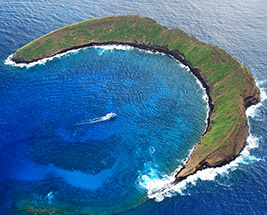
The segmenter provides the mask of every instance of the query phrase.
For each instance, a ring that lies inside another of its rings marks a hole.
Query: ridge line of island
[[[249,69],[219,47],[206,44],[178,29],[169,29],[158,24],[155,20],[148,18],[143,18],[137,15],[120,15],[93,19],[70,25],[51,32],[39,38],[17,50],[11,59],[16,63],[30,63],[47,57],[51,57],[74,49],[82,48],[97,45],[129,45],[138,48],[155,52],[158,51],[172,56],[183,64],[189,67],[191,71],[201,83],[205,89],[208,96],[209,112],[206,129],[201,139],[195,147],[189,159],[180,171],[176,174],[176,182],[180,181],[193,174],[197,171],[207,167],[218,167],[226,164],[235,159],[244,147],[248,136],[248,124],[245,109],[251,105],[256,104],[259,100],[260,96],[260,92]]]

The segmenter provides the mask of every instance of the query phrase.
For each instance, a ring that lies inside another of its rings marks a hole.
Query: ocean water
[[[264,0],[248,1],[165,1],[161,3],[154,1],[71,1],[11,1],[1,0],[0,5],[0,102],[0,215],[23,214],[35,214],[30,212],[38,209],[47,214],[95,214],[214,214],[266,214],[267,209],[266,132],[267,128],[266,113],[267,66],[266,61],[267,51],[267,4]],[[205,42],[220,46],[249,67],[262,93],[261,103],[246,110],[250,125],[250,135],[247,141],[247,146],[236,160],[223,167],[207,169],[197,173],[175,186],[171,184],[173,176],[205,129],[206,107],[203,90],[189,71],[171,57],[165,55],[145,52],[129,47],[95,47],[68,54],[36,66],[20,68],[5,64],[6,59],[20,47],[44,34],[63,26],[96,17],[108,16],[116,14],[135,14],[156,19],[159,23],[170,28],[179,28]],[[103,121],[103,117],[110,112],[118,113],[116,119]]]

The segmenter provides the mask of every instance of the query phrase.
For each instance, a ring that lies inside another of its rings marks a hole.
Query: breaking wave
[[[38,65],[43,65],[49,61],[51,61],[56,58],[60,58],[63,56],[70,54],[77,53],[81,50],[82,50],[90,48],[94,48],[101,49],[98,54],[101,55],[107,50],[131,50],[135,48],[133,46],[125,45],[97,45],[93,46],[89,46],[87,47],[70,50],[50,57],[45,58],[29,63],[17,63],[12,60],[12,58],[14,54],[9,55],[5,61],[4,60],[4,64],[16,67],[24,68],[23,67],[29,68]]]
[[[258,147],[259,142],[259,138],[250,133],[247,139],[247,144],[237,158],[231,162],[221,167],[213,168],[209,168],[198,171],[184,180],[178,183],[175,182],[175,176],[189,158],[192,153],[194,148],[191,149],[188,156],[176,170],[169,175],[163,174],[157,170],[158,169],[151,164],[145,164],[144,171],[140,171],[139,177],[137,179],[137,185],[142,189],[146,189],[147,191],[148,198],[153,199],[156,201],[161,201],[167,197],[171,197],[178,194],[183,195],[187,194],[184,191],[191,185],[196,185],[197,181],[212,181],[219,175],[229,174],[229,172],[237,169],[240,164],[248,164],[248,163],[261,160],[250,154],[251,149]],[[72,50],[30,63],[16,63],[12,61],[13,53],[5,60],[5,64],[17,67],[32,67],[37,65],[41,65],[56,58],[59,58],[65,55],[76,53],[83,49],[92,48],[99,49],[98,55],[102,55],[105,51],[120,50],[132,50],[136,48],[128,45],[95,45],[97,46],[88,47]],[[255,105],[250,106],[246,111],[246,115],[257,120],[262,120],[265,118],[260,113],[260,108],[263,104],[261,103],[267,99],[267,94],[261,87],[261,102]],[[204,89],[203,98],[207,104],[207,110],[206,125],[209,114],[208,95],[205,93],[205,89],[199,80],[194,76],[197,83]],[[106,120],[103,116],[99,118],[96,118],[89,121],[78,123],[80,125],[100,122]],[[138,49],[148,53],[166,55],[161,52]],[[184,69],[190,71],[189,67],[184,65],[177,60]]]
[[[56,58],[60,58],[63,56],[70,54],[77,53],[81,50],[87,49],[90,48],[97,48],[101,49],[99,53],[99,55],[102,55],[104,51],[109,50],[115,50],[113,49],[120,50],[130,50],[134,49],[134,47],[126,45],[95,45],[95,46],[80,48],[67,51],[63,53],[57,54],[53,56],[45,58],[29,63],[17,63],[12,60],[12,58],[14,54],[9,55],[5,61],[4,64],[22,68],[24,67],[29,68],[38,65],[42,65],[48,62],[49,61],[51,61]]]
[[[155,201],[159,202],[163,200],[167,197],[171,197],[177,195],[177,194],[184,195],[186,194],[185,190],[190,186],[195,186],[198,181],[211,181],[215,180],[216,176],[221,175],[229,174],[229,172],[236,170],[240,164],[250,164],[248,163],[263,160],[252,155],[251,155],[250,151],[253,149],[258,147],[261,138],[255,136],[249,131],[249,135],[246,141],[247,143],[243,150],[241,152],[239,156],[229,163],[221,167],[212,168],[208,168],[198,171],[194,174],[189,176],[184,180],[177,183],[175,181],[175,176],[183,166],[189,158],[193,150],[192,148],[187,158],[183,161],[183,165],[181,165],[170,175],[162,174],[153,167],[149,165],[145,165],[145,174],[141,171],[137,181],[141,189],[147,189],[147,194],[149,199],[155,199]],[[260,102],[255,105],[250,106],[246,111],[247,118],[251,117],[254,118],[258,116],[259,108],[263,105],[263,101],[267,100],[267,95],[263,88],[260,88],[261,93]],[[249,125],[249,129],[250,131],[250,123]]]
[[[258,83],[257,85],[259,88],[261,93],[260,96],[260,101],[262,101],[258,103],[258,104],[250,106],[246,111],[247,118],[248,117],[250,117],[258,121],[262,121],[266,119],[265,118],[264,112],[261,111],[261,107],[263,106],[263,100],[264,102],[267,98],[267,94],[265,90],[265,89],[260,87]]]
[[[65,55],[71,54],[72,53],[76,53],[80,51],[81,49],[85,49],[83,48],[80,49],[72,50],[59,54],[55,55],[51,57],[44,58],[30,63],[17,63],[12,60],[12,58],[14,54],[9,55],[7,59],[5,60],[4,64],[22,68],[24,67],[29,68],[38,65],[42,65],[49,61],[51,61],[56,58],[59,58]]]
[[[140,51],[145,52],[151,54],[156,54],[165,55],[165,53],[157,51],[153,51],[137,48],[133,47],[133,46],[121,44],[107,45],[103,44],[105,45],[97,45],[80,48],[75,49],[71,50],[49,57],[45,58],[29,63],[17,63],[12,60],[12,58],[14,54],[9,55],[5,61],[4,62],[5,65],[9,65],[11,66],[23,68],[24,67],[29,68],[38,65],[43,65],[48,62],[51,61],[56,58],[60,58],[63,56],[70,54],[77,53],[81,50],[82,50],[90,48],[94,48],[99,49],[98,55],[102,56],[101,55],[106,51],[119,50],[132,50],[137,49]],[[181,67],[185,67],[189,72],[189,68],[186,66],[185,66],[179,62],[181,65]]]

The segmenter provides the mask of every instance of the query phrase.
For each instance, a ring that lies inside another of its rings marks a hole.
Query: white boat
[[[102,117],[93,119],[89,121],[83,122],[76,124],[77,125],[89,124],[96,123],[112,119],[116,117],[118,115],[115,113],[111,113],[113,112],[109,113]]]
[[[106,116],[102,117],[102,120],[107,120],[115,118],[117,115],[116,113],[111,113],[113,112],[106,114]]]

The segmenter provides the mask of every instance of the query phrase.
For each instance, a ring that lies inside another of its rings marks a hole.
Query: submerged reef
[[[190,68],[191,72],[197,77],[205,88],[208,95],[210,108],[207,128],[200,141],[196,146],[189,159],[182,169],[177,173],[176,178],[177,181],[181,180],[201,169],[208,167],[215,167],[224,165],[234,159],[240,152],[245,145],[248,134],[248,123],[245,111],[247,107],[257,102],[260,96],[260,92],[248,68],[235,59],[225,51],[217,46],[206,44],[178,29],[169,29],[158,24],[155,20],[148,18],[143,18],[137,15],[123,15],[92,19],[79,23],[70,25],[47,34],[39,38],[17,50],[11,59],[17,63],[29,63],[74,49],[101,44],[124,44],[129,45],[143,49],[163,52],[171,55]]]

